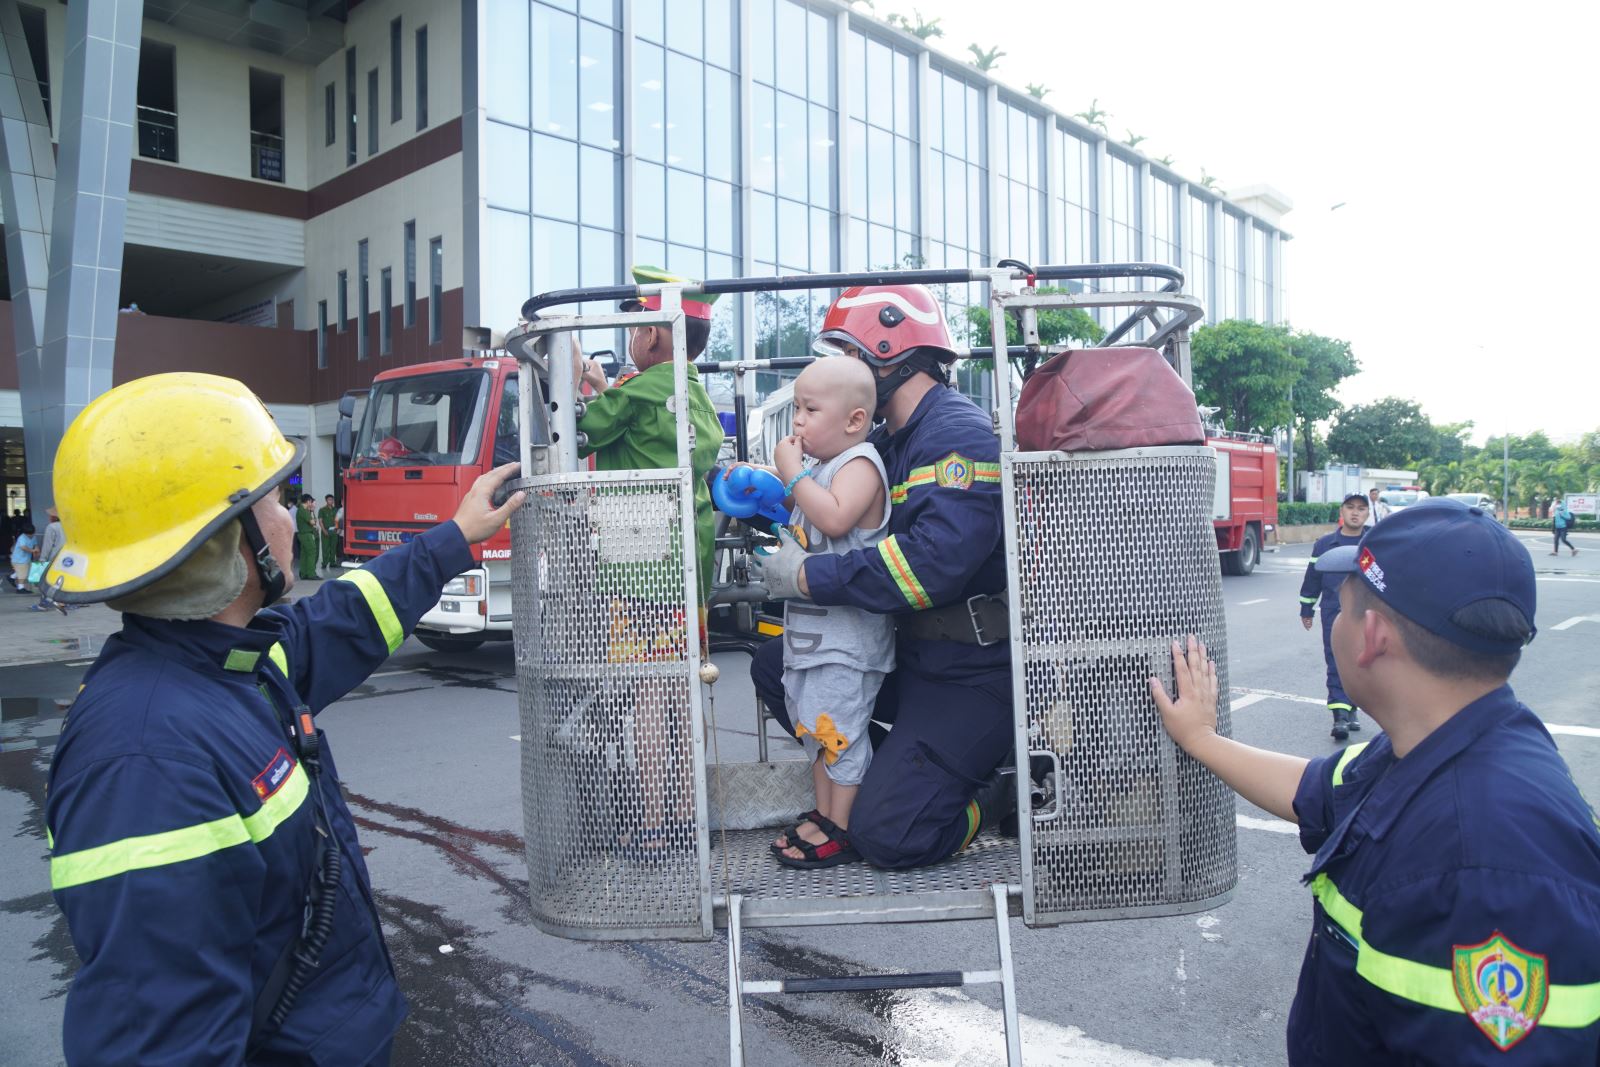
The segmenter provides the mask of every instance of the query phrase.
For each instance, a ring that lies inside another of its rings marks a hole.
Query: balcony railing
[[[171,162],[178,162],[177,116],[174,112],[138,104],[137,110],[138,122],[138,153],[142,157]]]
[[[251,131],[250,135],[252,176],[258,179],[282,183],[284,179],[284,139],[277,135]]]

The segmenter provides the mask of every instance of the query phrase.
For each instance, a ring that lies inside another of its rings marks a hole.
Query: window
[[[368,102],[368,114],[367,153],[369,157],[377,153],[379,144],[378,131],[378,114],[379,72],[376,67],[369,71],[367,80]]]
[[[330,81],[325,87],[324,99],[325,109],[325,146],[333,146],[337,139],[337,102],[336,85]]]
[[[415,326],[416,314],[417,279],[416,270],[416,222],[412,220],[404,223],[404,283],[403,326],[408,329]]]
[[[352,48],[345,51],[346,109],[347,146],[346,157],[347,166],[357,162],[357,136],[358,108],[356,78],[356,50]]]
[[[390,52],[391,74],[390,83],[391,123],[400,121],[402,114],[402,26],[400,17],[395,17],[390,24]]]
[[[415,103],[416,119],[416,129],[420,131],[425,129],[428,123],[427,110],[427,26],[417,28],[416,32],[415,55],[415,71],[416,99]]]
[[[18,5],[25,40],[31,60],[34,76],[37,82],[47,125],[51,120],[51,110],[46,17],[42,9],[26,5]]]
[[[175,47],[165,43],[145,39],[141,41],[137,86],[138,152],[141,157],[177,163],[178,159],[175,78]]]
[[[317,353],[317,369],[327,369],[328,302],[322,299],[318,304]]]
[[[392,268],[384,267],[380,273],[379,326],[380,355],[388,355],[392,353],[392,336],[390,316],[392,301]]]
[[[340,270],[337,275],[337,331],[341,333],[347,331],[348,311],[348,272]]]
[[[493,462],[496,466],[520,460],[520,438],[519,434],[520,414],[518,379],[517,375],[511,375],[504,380],[495,430]]]
[[[369,299],[368,240],[360,240],[358,244],[358,271],[357,288],[358,311],[357,334],[358,338],[357,359],[364,360],[369,357]]]
[[[251,173],[253,177],[267,181],[284,182],[283,75],[249,68]]]
[[[429,302],[429,343],[439,343],[443,336],[442,309],[442,238],[436,236],[429,241],[429,271],[430,279]]]

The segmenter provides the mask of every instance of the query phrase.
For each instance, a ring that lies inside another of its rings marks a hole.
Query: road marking
[[[509,735],[509,739],[515,742],[521,743],[522,737],[519,733],[518,735]]]
[[[1237,606],[1250,606],[1268,602],[1268,598],[1260,598],[1242,602]]]
[[[1256,696],[1260,699],[1274,699],[1325,706],[1326,700],[1275,691],[1242,687],[1234,687],[1233,692]],[[1241,706],[1235,702],[1234,707]]]
[[[1584,615],[1570,618],[1552,627],[1551,630],[1556,631],[1566,630],[1584,622],[1600,622],[1600,615]]]
[[[1542,582],[1557,582],[1591,584],[1600,584],[1600,578],[1594,578],[1571,576],[1563,576],[1536,574],[1536,580]]]
[[[78,661],[65,663],[65,666],[74,668],[92,665],[96,661],[91,660],[89,661]]]
[[[1274,699],[1320,706],[1325,706],[1325,702],[1319,699],[1274,691],[1234,687],[1232,692],[1245,694],[1244,698],[1233,698],[1230,706],[1236,710],[1267,699]],[[1561,735],[1600,738],[1600,728],[1576,725],[1554,724],[1545,722],[1546,729],[1553,735]]]
[[[1545,723],[1546,729],[1552,734],[1560,734],[1574,736],[1600,738],[1600,729],[1582,726]]]
[[[378,672],[368,676],[374,678],[398,675],[402,675],[416,673],[420,672],[421,668],[411,668],[407,669],[400,669]]]
[[[1251,693],[1244,696],[1232,699],[1230,704],[1232,711],[1237,711],[1267,699],[1265,695],[1257,693]]]
[[[1260,818],[1236,813],[1236,825],[1241,828],[1259,830],[1283,834],[1298,835],[1299,831],[1295,824],[1275,818]]]

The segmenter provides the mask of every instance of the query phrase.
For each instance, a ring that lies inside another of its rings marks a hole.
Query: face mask
[[[943,365],[938,358],[925,349],[914,350],[905,361],[893,368],[893,372],[886,377],[877,377],[875,382],[876,396],[876,418],[886,418],[886,409],[896,391],[919,373],[925,373],[941,384],[948,384],[948,379]]]

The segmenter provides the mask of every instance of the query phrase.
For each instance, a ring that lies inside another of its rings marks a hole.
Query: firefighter
[[[1197,641],[1173,650],[1178,696],[1176,702],[1151,678],[1152,694],[1173,740],[1251,802],[1297,825],[1301,844],[1314,858],[1305,877],[1313,898],[1313,925],[1287,1027],[1288,1062],[1293,1065],[1521,1064],[1572,1067],[1600,1063],[1600,826],[1542,721],[1514,694],[1508,679],[1535,633],[1536,581],[1529,551],[1488,512],[1449,500],[1429,500],[1395,513],[1372,528],[1360,545],[1332,548],[1316,566],[1343,581],[1333,639],[1345,684],[1385,733],[1313,761],[1243,745],[1215,732],[1219,693],[1215,668]]]
[[[50,576],[55,596],[70,603],[105,602],[123,613],[123,629],[107,640],[67,718],[50,768],[46,817],[52,887],[81,962],[65,1005],[64,1050],[67,1063],[383,1064],[406,1009],[381,933],[368,873],[325,737],[312,717],[359,684],[394,651],[450,578],[474,565],[469,546],[501,528],[524,494],[492,509],[490,495],[513,471],[506,465],[477,480],[454,517],[289,606],[271,607],[294,583],[287,569],[296,526],[277,501],[277,486],[301,465],[303,446],[286,441],[259,400],[238,381],[196,372],[141,378],[105,393],[81,412],[60,443],[53,477],[67,538]]]
[[[874,718],[892,723],[892,731],[875,741],[875,754],[851,814],[850,841],[869,863],[898,869],[936,863],[965,848],[982,826],[1001,820],[1014,808],[1014,792],[996,772],[1014,745],[999,447],[989,415],[950,386],[948,366],[956,358],[941,308],[925,285],[896,285],[847,288],[829,309],[815,347],[822,355],[864,360],[877,376],[876,411],[884,421],[868,438],[878,447],[891,483],[892,510],[886,539],[872,548],[811,556],[792,540],[758,564],[766,590],[775,598],[850,605],[897,616],[897,668],[881,689]],[[782,683],[782,641],[763,644],[751,668],[757,692],[792,734]],[[814,823],[801,822],[797,832],[814,845],[827,839]]]
[[[1359,714],[1342,685],[1331,642],[1332,627],[1340,611],[1339,589],[1344,577],[1319,571],[1316,566],[1319,559],[1334,548],[1358,544],[1364,532],[1369,514],[1368,498],[1358,492],[1345,496],[1340,508],[1338,528],[1315,541],[1302,584],[1299,597],[1300,617],[1304,630],[1312,629],[1314,611],[1320,602],[1326,671],[1327,706],[1332,716],[1331,736],[1338,741],[1346,741],[1350,732],[1361,730]]]

